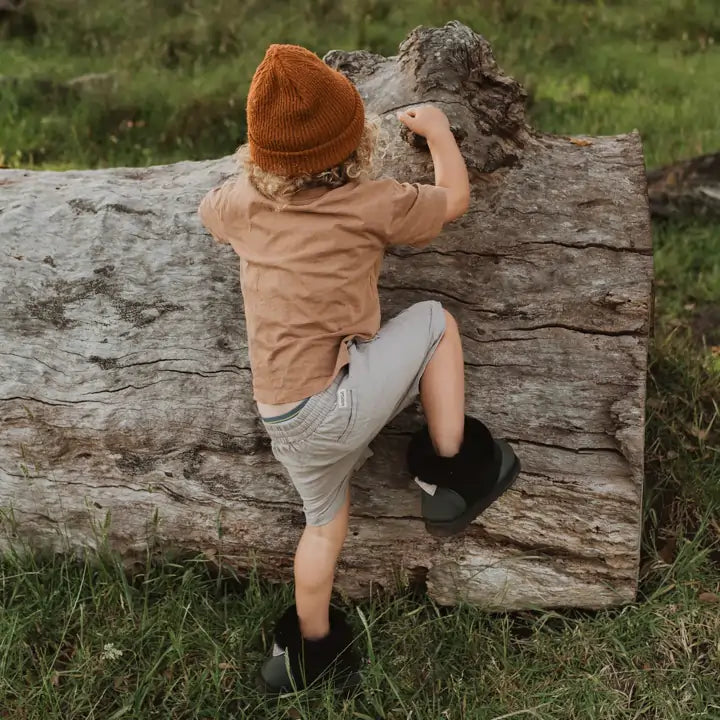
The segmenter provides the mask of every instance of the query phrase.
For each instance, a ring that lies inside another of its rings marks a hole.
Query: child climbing
[[[255,398],[276,458],[284,466],[302,501],[307,524],[294,555],[295,604],[286,610],[275,628],[275,650],[260,672],[265,688],[273,693],[303,687],[331,670],[340,683],[356,677],[357,664],[350,629],[341,611],[330,606],[335,567],[347,533],[351,474],[370,456],[369,444],[389,421],[419,396],[428,425],[413,436],[408,453],[409,470],[422,489],[422,512],[428,531],[443,537],[460,532],[513,483],[520,466],[508,443],[493,439],[481,421],[465,416],[463,353],[457,322],[437,301],[419,302],[382,325],[377,285],[385,249],[390,245],[425,246],[468,208],[470,196],[467,169],[443,111],[426,105],[399,114],[399,121],[428,141],[435,169],[435,185],[400,183],[392,179],[371,180],[377,127],[366,119],[363,102],[353,83],[302,47],[272,44],[253,76],[247,103],[248,144],[244,160],[246,173],[207,193],[200,206],[201,220],[218,241],[230,244],[241,259],[241,279]]]

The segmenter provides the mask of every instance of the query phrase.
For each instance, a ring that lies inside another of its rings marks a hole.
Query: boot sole
[[[329,674],[320,678],[311,685],[311,687],[317,687],[324,682],[332,682],[335,694],[342,697],[349,697],[362,683],[362,678],[359,671],[353,671],[343,674]],[[279,688],[269,685],[260,674],[257,674],[255,683],[257,690],[266,695],[271,696],[276,696],[295,693],[296,690],[291,687],[284,686]],[[302,692],[307,689],[302,687],[298,687],[297,692]]]
[[[426,521],[425,525],[427,532],[436,537],[450,537],[460,533],[465,529],[485,510],[513,485],[521,470],[521,463],[508,444],[508,449],[513,453],[514,461],[510,469],[504,477],[500,478],[492,492],[479,498],[460,515],[452,520],[439,522]]]

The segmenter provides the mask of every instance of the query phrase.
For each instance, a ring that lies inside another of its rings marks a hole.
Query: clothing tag
[[[349,390],[345,389],[338,390],[337,399],[338,406],[340,409],[344,409],[348,407],[348,391]]]
[[[272,651],[272,656],[275,657],[279,656],[284,654],[284,649],[280,647],[277,643],[274,643]]]
[[[418,477],[415,477],[414,480],[422,490],[432,496],[435,494],[438,486],[421,481]]]

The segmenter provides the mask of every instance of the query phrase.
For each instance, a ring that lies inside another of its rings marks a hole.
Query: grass
[[[720,65],[720,21],[715,0],[665,0],[655,3],[606,1],[520,0],[304,0],[294,1],[176,0],[111,2],[51,0],[30,5],[39,28],[32,37],[7,36],[0,50],[0,74],[16,81],[0,83],[0,156],[11,166],[91,167],[203,158],[228,154],[245,138],[244,103],[251,75],[269,42],[297,42],[322,53],[331,48],[365,48],[391,55],[408,30],[419,24],[441,24],[456,17],[490,38],[503,68],[522,80],[531,93],[532,121],[543,130],[565,133],[609,134],[639,128],[644,138],[649,166],[720,147],[720,98],[716,83]],[[106,83],[87,89],[68,89],[62,83],[89,73],[113,73]]]
[[[256,691],[253,674],[269,640],[262,632],[289,599],[288,588],[270,588],[253,579],[243,583],[214,574],[200,561],[150,567],[130,581],[110,558],[92,563],[53,559],[7,557],[3,568],[0,658],[0,696],[6,717],[19,718],[317,718],[498,718],[516,712],[519,716],[549,718],[662,718],[717,717],[720,711],[717,665],[719,661],[720,613],[701,593],[715,587],[717,574],[706,546],[708,529],[705,525],[694,538],[680,541],[673,564],[653,567],[646,579],[646,597],[637,605],[610,612],[485,614],[466,606],[449,612],[408,596],[363,605],[352,619],[368,661],[363,692],[342,701],[325,689],[271,700]]]
[[[720,717],[720,229],[717,223],[690,219],[654,227],[657,298],[649,383],[642,577],[637,604],[610,611],[489,614],[465,606],[449,612],[411,595],[372,601],[353,608],[353,623],[368,659],[363,693],[343,701],[321,690],[271,701],[256,692],[253,674],[267,649],[270,624],[289,599],[288,587],[271,587],[254,578],[241,582],[199,560],[148,566],[142,574],[128,578],[111,555],[84,559],[8,554],[0,562],[0,718],[26,719],[201,718],[391,718],[395,719],[590,718],[679,720]],[[502,67],[526,83],[534,126],[557,133],[613,133],[641,129],[649,167],[720,148],[720,49],[720,18],[715,0],[601,1],[523,0],[310,0],[288,3],[277,0],[176,0],[109,2],[49,0],[29,4],[36,26],[0,23],[0,82],[0,165],[46,168],[140,165],[227,154],[245,138],[244,101],[250,76],[269,41],[299,42],[317,50],[363,47],[389,54],[412,26],[460,19],[490,37]],[[67,82],[86,73],[112,73],[78,87]]]

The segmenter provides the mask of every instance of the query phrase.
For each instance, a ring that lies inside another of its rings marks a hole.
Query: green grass
[[[253,675],[268,646],[267,631],[289,598],[289,589],[219,574],[200,560],[154,566],[130,579],[110,556],[85,560],[8,555],[0,563],[0,718],[98,718],[391,718],[395,719],[586,718],[720,718],[720,603],[720,503],[720,226],[692,219],[655,226],[656,316],[649,382],[642,578],[637,604],[611,611],[490,614],[466,607],[447,612],[411,595],[351,607],[354,625],[368,658],[363,694],[343,701],[321,690],[271,701],[256,692]],[[649,166],[720,149],[720,18],[716,0],[603,1],[523,0],[311,0],[289,3],[278,0],[176,0],[109,2],[50,0],[30,3],[39,31],[29,40],[0,24],[0,74],[16,80],[0,82],[0,164],[23,167],[91,167],[158,163],[228,154],[245,138],[244,101],[251,73],[269,42],[297,42],[318,50],[362,47],[390,54],[411,27],[459,18],[490,38],[500,64],[529,88],[532,123],[547,132],[570,133],[642,132]],[[113,72],[93,90],[67,90],[64,83],[80,74]]]
[[[540,718],[662,718],[717,717],[720,711],[717,665],[720,660],[720,612],[699,593],[718,588],[704,529],[692,540],[680,540],[673,564],[654,563],[644,579],[647,595],[638,605],[611,612],[485,614],[466,606],[449,612],[408,596],[360,606],[351,619],[367,659],[363,691],[342,701],[325,688],[272,700],[255,690],[254,673],[270,641],[264,632],[289,598],[289,590],[266,587],[255,579],[242,583],[212,574],[202,562],[154,566],[130,580],[112,561],[74,562],[69,560],[8,557],[4,560],[0,625],[0,700],[6,717],[19,718],[314,718],[498,718],[510,713]]]
[[[0,85],[0,153],[8,165],[65,167],[149,163],[229,154],[245,137],[244,104],[251,74],[270,41],[297,42],[324,54],[327,49],[364,47],[387,54],[394,52],[408,30],[419,24],[441,24],[454,17],[490,37],[501,65],[524,82],[532,97],[531,110],[535,125],[550,132],[610,134],[640,128],[645,140],[649,166],[720,147],[720,94],[716,91],[720,68],[720,21],[715,0],[665,0],[656,3],[599,1],[526,0],[302,0],[298,2],[217,0],[179,0],[110,2],[53,0],[31,5],[40,28],[32,40],[20,37],[7,38],[0,48],[0,74],[18,79],[18,86]],[[81,74],[114,72],[110,87],[79,93],[50,92],[34,83],[39,79],[63,83]]]

